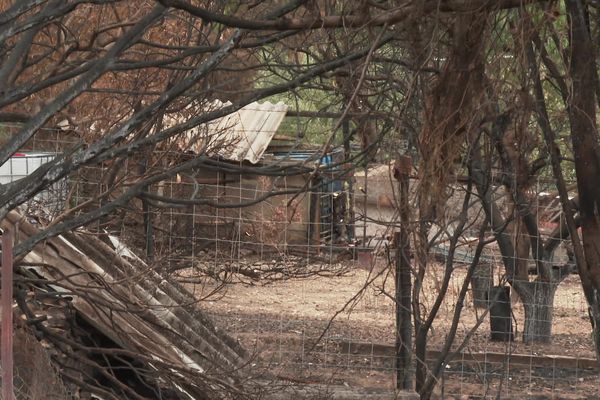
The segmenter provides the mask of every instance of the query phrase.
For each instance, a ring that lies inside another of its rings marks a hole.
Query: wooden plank
[[[2,318],[1,353],[2,383],[2,398],[6,400],[11,400],[15,399],[13,387],[13,312],[12,308],[13,298],[13,239],[11,230],[6,230],[2,235],[2,263],[1,292]]]
[[[265,393],[264,398],[267,400],[283,400],[294,399],[299,400],[320,399],[343,400],[418,400],[419,396],[415,392],[409,391],[398,391],[385,389],[350,387],[337,385],[287,385],[283,384],[281,388],[278,388],[271,393]]]
[[[598,363],[595,358],[576,357],[552,355],[513,354],[483,351],[485,352],[467,352],[459,353],[449,361],[469,363],[473,362],[482,363],[493,363],[497,364],[508,363],[512,366],[543,368],[553,368],[591,370],[599,370]],[[328,338],[325,342],[333,346],[338,345],[337,355],[368,356],[392,359],[395,355],[394,345],[385,343],[360,342]],[[294,352],[296,348],[312,348],[315,344],[314,340],[306,337],[302,338],[292,334],[283,334],[276,337],[262,337],[255,333],[246,333],[237,335],[246,340],[257,339],[267,352],[271,346],[279,346],[283,341],[286,345],[286,351]],[[437,350],[428,350],[427,359],[431,361],[436,360],[441,352]]]
[[[514,366],[520,366],[546,368],[581,369],[594,370],[598,369],[597,359],[552,355],[513,354],[492,352],[464,352],[458,354],[450,360],[455,362],[502,363],[508,363]],[[352,354],[384,356],[394,357],[394,346],[389,344],[377,343],[366,343],[346,341],[341,341],[341,352]],[[427,351],[427,360],[435,360],[440,355],[440,351],[434,350]]]

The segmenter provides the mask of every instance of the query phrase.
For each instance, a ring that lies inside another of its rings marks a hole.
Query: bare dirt
[[[376,274],[353,266],[350,273],[340,277],[316,277],[298,280],[228,285],[215,297],[203,303],[203,308],[213,314],[217,324],[237,338],[256,355],[255,362],[284,377],[303,382],[324,382],[354,386],[393,388],[394,303],[389,296],[394,292],[393,278],[381,267]],[[595,358],[586,306],[577,275],[571,275],[560,285],[555,299],[552,342],[548,344],[524,344],[519,336],[523,322],[523,310],[518,302],[514,308],[517,333],[517,341],[508,344],[489,341],[489,321],[486,317],[457,358],[448,364],[436,392],[436,398],[461,398],[600,399],[600,380],[597,369],[590,369],[588,364],[578,364],[576,360]],[[457,269],[430,336],[429,350],[442,349],[465,271]],[[482,311],[474,308],[469,297],[462,313],[456,345],[472,330]],[[439,290],[441,271],[434,269],[427,277],[421,306],[428,310]],[[513,355],[500,361],[485,358],[489,353]],[[199,295],[215,287],[205,283],[194,288]],[[528,366],[518,356],[534,356]],[[473,360],[472,354],[478,355],[477,360]]]

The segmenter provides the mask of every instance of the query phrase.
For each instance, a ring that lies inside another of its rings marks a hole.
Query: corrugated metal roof
[[[184,136],[178,140],[180,149],[191,150],[197,153],[205,153],[211,155],[218,155],[230,161],[239,161],[246,160],[252,163],[257,163],[264,153],[284,118],[288,108],[282,101],[275,104],[268,102],[260,103],[254,102],[233,113],[187,131]],[[214,101],[210,107],[210,111],[231,105],[229,102]],[[170,122],[174,123],[181,119],[171,117],[166,121],[167,127]]]

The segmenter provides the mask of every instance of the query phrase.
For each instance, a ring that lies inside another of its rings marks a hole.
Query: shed
[[[308,149],[292,139],[279,137],[272,143],[288,109],[284,103],[254,102],[231,114],[189,130],[175,139],[178,150],[192,156],[196,154],[210,155],[224,164],[227,172],[206,168],[179,175],[175,181],[164,181],[148,189],[161,196],[190,199],[195,197],[212,204],[208,205],[192,205],[156,215],[153,223],[161,227],[155,231],[156,244],[145,244],[160,251],[161,247],[169,246],[168,252],[179,251],[203,251],[210,248],[229,254],[239,246],[264,249],[264,244],[281,250],[306,252],[307,244],[316,248],[336,241],[347,242],[353,239],[346,226],[350,219],[343,216],[349,208],[349,196],[339,195],[347,190],[344,179],[336,175],[340,168],[328,168],[344,159],[340,150],[321,154],[321,148]],[[245,166],[270,168],[285,167],[304,167],[305,173],[278,177],[268,174],[243,174]],[[182,113],[165,117],[165,127],[184,122],[187,117]],[[214,100],[204,111],[212,111],[231,104]],[[309,194],[304,190],[311,187],[316,187]],[[176,244],[170,239],[175,236],[179,238]],[[271,195],[274,191],[282,194]]]

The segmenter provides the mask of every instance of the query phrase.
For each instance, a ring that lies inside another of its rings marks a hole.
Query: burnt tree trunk
[[[510,286],[495,286],[490,288],[489,293],[490,325],[491,335],[490,339],[493,341],[501,341],[506,342],[514,340],[514,335],[512,323],[512,312],[510,296]]]
[[[540,275],[536,281],[530,282],[526,280],[517,279],[518,273],[517,260],[518,256],[510,234],[506,229],[505,221],[497,205],[492,198],[488,179],[484,173],[481,160],[480,149],[475,148],[471,153],[470,169],[484,209],[488,223],[492,226],[502,257],[509,282],[523,301],[525,312],[525,324],[524,340],[528,342],[546,342],[550,341],[554,295],[557,287],[564,276],[556,276],[552,273],[550,265],[539,259]]]
[[[588,258],[592,254],[582,244],[577,229],[584,217],[588,222],[584,232],[588,246],[593,246],[595,236],[595,243],[599,243],[600,236],[593,229],[594,221],[589,221],[594,212],[589,209],[595,195],[598,200],[598,190],[594,181],[598,173],[598,146],[596,138],[596,128],[593,117],[588,119],[588,115],[595,115],[595,104],[594,93],[590,91],[593,81],[598,88],[595,67],[595,59],[592,55],[593,49],[585,21],[584,9],[581,1],[567,1],[566,4],[572,26],[571,47],[571,64],[572,92],[568,90],[569,85],[564,77],[554,68],[549,68],[553,78],[561,88],[562,96],[569,113],[579,195],[585,193],[587,208],[576,220],[572,203],[569,198],[561,164],[561,154],[554,131],[551,126],[546,106],[544,92],[536,57],[531,42],[526,48],[527,56],[531,72],[538,116],[538,121],[548,147],[552,168],[562,207],[568,235],[571,237],[577,267],[589,308],[592,325],[594,329],[594,340],[597,355],[600,355],[600,334],[596,328],[600,319],[599,299],[596,297],[598,280],[592,279],[592,273],[588,262],[592,261],[598,267],[598,259]],[[556,248],[557,242],[551,238],[547,245]],[[541,39],[534,37],[532,42],[539,43]],[[585,165],[590,162],[590,169]],[[548,66],[548,61],[543,62]],[[563,233],[559,232],[560,237]]]

